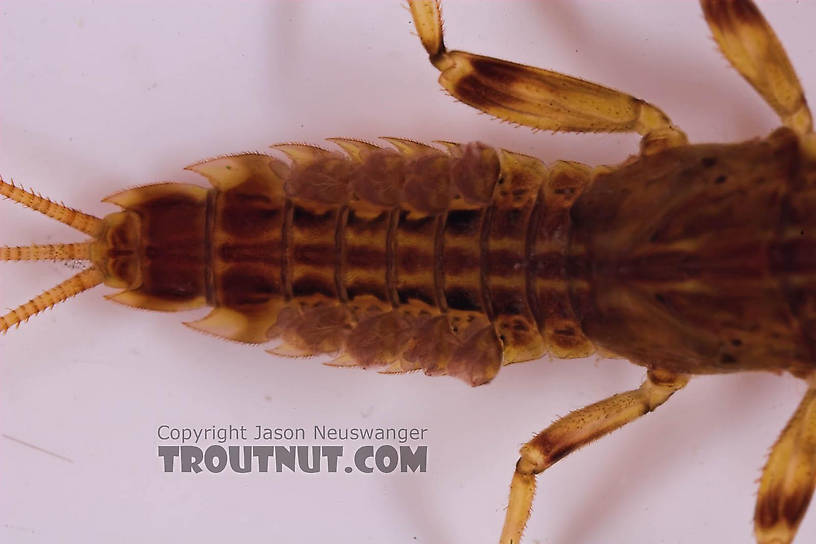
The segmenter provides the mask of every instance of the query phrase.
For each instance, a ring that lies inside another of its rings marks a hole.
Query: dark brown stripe
[[[334,229],[335,225],[336,210],[332,209],[321,213],[311,210],[305,206],[294,204],[293,223],[300,231],[319,232],[323,232],[329,229]]]
[[[468,311],[474,311],[479,312],[484,310],[481,306],[480,294],[474,293],[465,288],[455,287],[446,290],[445,294],[448,308],[455,310]]]
[[[263,237],[270,227],[277,222],[282,209],[277,207],[268,194],[252,194],[242,191],[253,190],[252,186],[247,189],[246,184],[251,184],[251,180],[239,187],[220,193],[219,203],[221,211],[219,217],[219,227],[220,231],[241,240]],[[263,191],[263,187],[258,187],[254,190]]]
[[[329,298],[336,298],[334,281],[327,282],[324,277],[313,275],[305,275],[293,281],[292,286],[292,292],[294,297],[308,297],[317,294],[323,295]]]
[[[276,243],[260,242],[261,243],[239,244],[231,244],[225,243],[220,246],[217,251],[213,251],[224,263],[247,263],[245,262],[274,264],[280,262],[281,257],[280,250],[280,244]]]
[[[527,207],[520,208],[500,209],[495,212],[493,218],[490,232],[491,238],[496,240],[509,239],[517,240],[519,231],[523,228],[527,213]]]
[[[284,220],[282,225],[281,240],[282,249],[281,256],[281,282],[283,294],[287,302],[293,298],[293,288],[291,280],[292,272],[291,268],[292,264],[291,250],[292,246],[292,231],[294,206],[291,199],[287,198],[285,202],[284,213]]]
[[[276,278],[267,274],[268,268],[261,266],[235,265],[221,273],[220,286],[223,300],[222,304],[230,308],[255,307],[262,305],[279,296],[280,286]]]
[[[453,276],[465,275],[469,272],[480,269],[481,264],[480,253],[477,252],[478,248],[445,247],[444,252],[444,273]]]
[[[528,305],[535,320],[539,331],[544,330],[542,313],[539,300],[536,294],[536,283],[537,275],[533,265],[533,253],[538,234],[538,229],[542,212],[544,206],[543,189],[542,183],[542,189],[538,191],[532,212],[531,213],[526,232],[524,264],[525,269],[524,286],[524,291],[526,295]]]
[[[524,255],[517,250],[513,249],[499,249],[495,250],[487,250],[488,269],[491,277],[498,277],[517,276],[521,274],[521,268],[524,263]]]
[[[418,300],[430,306],[435,306],[436,304],[434,292],[428,292],[423,286],[417,285],[404,285],[398,289],[399,302],[402,304],[408,304],[413,300]]]
[[[480,297],[482,307],[488,319],[492,322],[495,316],[493,311],[490,294],[488,278],[489,258],[489,242],[495,207],[491,205],[483,211],[479,244],[480,252],[479,256],[480,268]]]
[[[444,313],[448,310],[447,300],[445,292],[445,276],[444,269],[445,259],[444,255],[445,249],[444,239],[448,212],[437,216],[435,225],[434,238],[433,274],[434,282],[435,302],[440,311]]]
[[[563,252],[557,250],[544,253],[539,253],[531,256],[529,264],[530,273],[535,279],[540,280],[567,279],[565,268],[566,260]]]
[[[692,251],[666,250],[657,250],[651,254],[638,256],[612,263],[598,265],[597,274],[611,274],[618,278],[633,281],[681,282],[691,279],[706,279],[711,280],[732,278],[741,280],[760,279],[766,276],[768,272],[765,249],[759,243],[750,243],[731,247],[712,248],[711,254],[702,253],[699,249]]]
[[[396,264],[398,248],[397,247],[397,235],[400,217],[400,210],[396,208],[390,211],[389,220],[386,236],[386,288],[388,298],[394,308],[398,308],[400,304],[397,289],[397,264]]]
[[[491,304],[497,316],[528,316],[528,311],[524,295],[520,289],[494,286],[491,289]]]
[[[338,212],[337,216],[335,234],[335,288],[338,298],[341,303],[345,304],[349,299],[345,284],[346,253],[345,228],[349,215],[349,210],[348,206],[343,206]]]
[[[382,212],[374,217],[361,216],[357,211],[351,208],[347,222],[347,227],[349,231],[363,235],[379,234],[383,230],[387,230],[390,219],[390,212]]]
[[[419,273],[426,273],[429,271],[433,272],[435,263],[434,257],[434,253],[425,251],[424,248],[402,246],[398,248],[397,263],[399,270],[407,274],[413,275]]]
[[[795,327],[800,331],[807,344],[810,360],[816,360],[816,329],[812,309],[816,300],[814,289],[816,282],[816,241],[805,238],[781,241],[774,243],[769,250],[769,268],[774,276],[781,279],[780,284],[789,308],[796,322]],[[798,276],[798,282],[805,281],[805,285],[793,286],[787,276],[791,275]],[[810,282],[804,279],[810,275]]]
[[[349,268],[376,272],[381,271],[384,264],[386,264],[387,254],[387,248],[377,247],[371,247],[363,245],[351,245],[347,250],[346,258]]]
[[[205,259],[204,266],[204,274],[205,296],[208,305],[213,306],[217,305],[215,298],[215,290],[213,266],[215,255],[212,241],[215,227],[215,217],[216,205],[219,194],[216,190],[210,189],[207,193],[205,215],[204,238],[203,237]]]
[[[304,265],[322,269],[335,268],[335,263],[336,255],[335,253],[336,247],[334,243],[330,244],[317,242],[311,243],[297,244],[293,249],[292,254],[292,258],[295,265]]]
[[[799,274],[816,272],[816,240],[805,238],[803,232],[803,237],[799,239],[791,239],[773,243],[769,248],[770,270],[776,275]]]
[[[400,232],[404,234],[414,234],[418,237],[433,233],[435,228],[436,228],[438,216],[434,215],[416,218],[409,217],[409,212],[400,210],[399,227]]]
[[[350,301],[354,301],[358,297],[369,295],[375,297],[385,303],[391,303],[388,299],[388,294],[382,282],[363,279],[360,280],[349,282],[347,289],[348,296]]]
[[[454,237],[475,237],[480,231],[480,227],[483,216],[483,208],[478,209],[458,210],[452,210],[447,213],[445,224],[445,231]]]

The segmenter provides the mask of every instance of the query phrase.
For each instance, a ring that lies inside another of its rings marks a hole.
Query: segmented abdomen
[[[537,358],[549,351],[560,357],[585,356],[593,350],[572,313],[566,269],[570,206],[590,180],[588,168],[562,161],[547,169],[538,159],[478,144],[444,144],[445,151],[405,140],[388,139],[396,149],[386,149],[357,141],[336,139],[345,154],[297,144],[276,146],[291,159],[291,165],[269,155],[249,154],[222,157],[189,167],[207,177],[215,188],[202,200],[205,255],[200,272],[204,277],[204,299],[215,308],[206,318],[188,325],[208,333],[243,342],[262,343],[276,337],[282,341],[271,353],[300,356],[337,352],[334,364],[384,368],[389,373],[423,369],[427,374],[451,374],[477,386],[492,379],[502,364]]]

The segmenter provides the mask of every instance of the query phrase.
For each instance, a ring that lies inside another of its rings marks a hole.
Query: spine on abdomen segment
[[[189,167],[207,177],[215,188],[208,203],[206,287],[208,303],[216,308],[206,318],[188,325],[208,333],[243,342],[262,343],[277,337],[281,343],[270,352],[294,357],[336,352],[333,365],[378,367],[387,372],[422,370],[431,375],[450,374],[476,386],[492,379],[502,364],[534,359],[548,352],[560,357],[585,356],[594,349],[582,333],[571,308],[566,263],[569,240],[569,208],[591,179],[587,167],[562,161],[548,168],[536,159],[478,144],[444,144],[446,151],[404,140],[388,139],[396,149],[386,149],[362,142],[336,139],[345,154],[297,144],[276,146],[291,159],[291,165],[268,155],[248,154],[223,157]]]

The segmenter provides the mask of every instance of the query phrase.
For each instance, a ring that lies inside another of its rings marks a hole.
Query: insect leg
[[[647,153],[687,143],[686,135],[673,125],[667,115],[655,106],[622,92],[560,73],[461,51],[448,51],[444,44],[441,14],[438,0],[410,0],[410,6],[416,29],[433,65],[440,70],[439,83],[454,97],[465,103],[500,119],[542,130],[582,132],[636,132],[644,136],[641,148]]]
[[[705,17],[721,50],[730,63],[756,90],[777,113],[785,125],[802,135],[813,131],[813,121],[801,85],[784,49],[770,26],[752,0],[700,0]]]
[[[649,371],[646,379],[638,389],[615,395],[571,413],[555,422],[522,447],[511,484],[509,501],[500,544],[518,544],[530,513],[535,487],[535,477],[556,462],[582,446],[652,411],[666,401],[673,393],[686,385],[689,377],[664,371]]]
[[[813,494],[816,477],[816,385],[812,385],[773,447],[761,478],[754,520],[756,538],[759,544],[786,544],[791,542],[804,515]]]

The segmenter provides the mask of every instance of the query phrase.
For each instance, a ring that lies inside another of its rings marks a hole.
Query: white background
[[[330,369],[313,360],[278,360],[255,348],[212,339],[179,325],[205,312],[181,315],[140,312],[103,300],[108,288],[97,287],[0,338],[0,542],[215,542],[221,539],[286,542],[495,542],[503,519],[507,488],[520,444],[561,414],[640,384],[644,371],[621,360],[544,361],[504,368],[492,384],[472,390],[454,379]],[[316,142],[331,136],[366,138],[389,135],[419,139],[478,140],[552,160],[617,163],[636,150],[637,137],[629,135],[552,135],[501,124],[456,102],[439,90],[433,70],[412,31],[409,14],[397,0],[386,2],[157,2],[41,2],[4,0],[0,6],[0,172],[21,184],[99,216],[115,210],[98,200],[122,188],[160,180],[205,182],[181,167],[210,156],[253,150],[284,141]],[[804,384],[789,377],[760,374],[698,378],[660,410],[562,461],[541,476],[527,543],[649,543],[750,542],[756,483],[767,452],[804,391]],[[716,52],[696,3],[687,0],[614,2],[559,0],[544,2],[446,3],[448,46],[564,71],[628,91],[661,106],[696,141],[734,141],[766,134],[778,124],[776,117]],[[428,426],[429,468],[427,474],[164,474],[156,452],[156,426],[163,425],[371,426]],[[760,3],[785,45],[806,89],[816,94],[813,29],[816,1]],[[11,308],[76,272],[61,263],[0,264],[0,307]],[[82,236],[10,203],[0,203],[0,241],[9,245],[81,240]],[[816,540],[816,512],[809,513],[797,542]],[[70,462],[22,445],[9,437],[52,451]]]

